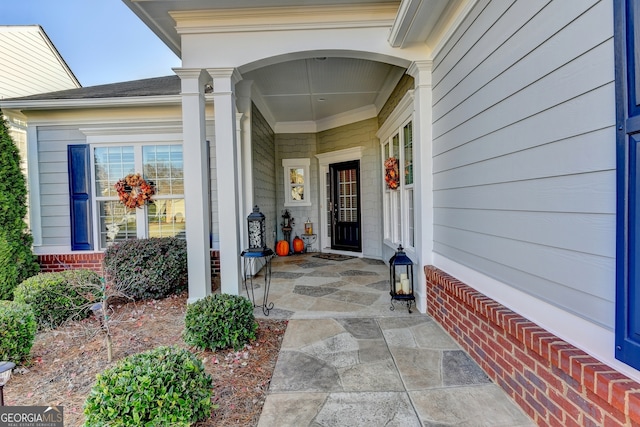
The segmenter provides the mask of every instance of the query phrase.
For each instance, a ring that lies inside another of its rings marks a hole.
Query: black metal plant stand
[[[243,280],[247,296],[251,298],[254,308],[261,308],[265,316],[268,316],[270,311],[274,306],[273,302],[268,303],[268,295],[270,287],[271,275],[271,260],[275,254],[272,249],[267,248],[261,251],[250,251],[246,250],[241,253],[241,257],[243,258]],[[264,259],[264,292],[262,305],[256,305],[253,280],[254,276],[253,273],[256,263],[259,259]]]

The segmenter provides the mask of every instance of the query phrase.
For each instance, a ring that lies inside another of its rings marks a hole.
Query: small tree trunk
[[[112,339],[109,333],[106,336],[107,357],[109,363],[111,363],[113,354],[112,353]]]

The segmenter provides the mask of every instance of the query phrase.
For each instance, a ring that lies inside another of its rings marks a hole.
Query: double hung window
[[[177,144],[155,145],[133,144],[135,145],[106,145],[93,147],[93,177],[95,221],[100,249],[104,249],[115,242],[133,238],[184,236],[185,222],[185,212],[182,145]],[[153,202],[136,209],[129,209],[120,202],[114,186],[119,179],[134,173],[141,173],[144,179],[155,186],[155,194],[152,198]]]

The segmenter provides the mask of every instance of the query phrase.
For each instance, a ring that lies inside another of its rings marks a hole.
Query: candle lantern
[[[309,218],[308,218],[306,222],[304,223],[304,227],[305,233],[303,233],[309,235],[313,234],[313,224]]]
[[[413,268],[414,264],[404,251],[403,247],[400,245],[395,254],[389,259],[390,279],[390,287],[391,303],[390,310],[396,309],[393,304],[395,300],[403,301],[407,306],[409,313],[411,313],[411,304],[415,301],[413,277]]]
[[[266,240],[266,233],[265,216],[259,211],[259,207],[257,205],[253,207],[253,212],[247,217],[248,233],[249,247],[247,250],[250,252],[262,252],[267,249]]]

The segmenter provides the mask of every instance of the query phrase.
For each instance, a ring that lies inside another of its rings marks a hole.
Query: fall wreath
[[[121,179],[114,185],[121,203],[128,208],[132,209],[142,207],[145,203],[152,202],[151,198],[155,193],[154,185],[149,183],[138,173],[136,174],[130,174]]]
[[[394,190],[398,188],[400,183],[399,178],[398,159],[394,157],[391,157],[384,161],[385,173],[385,179],[388,189]]]

